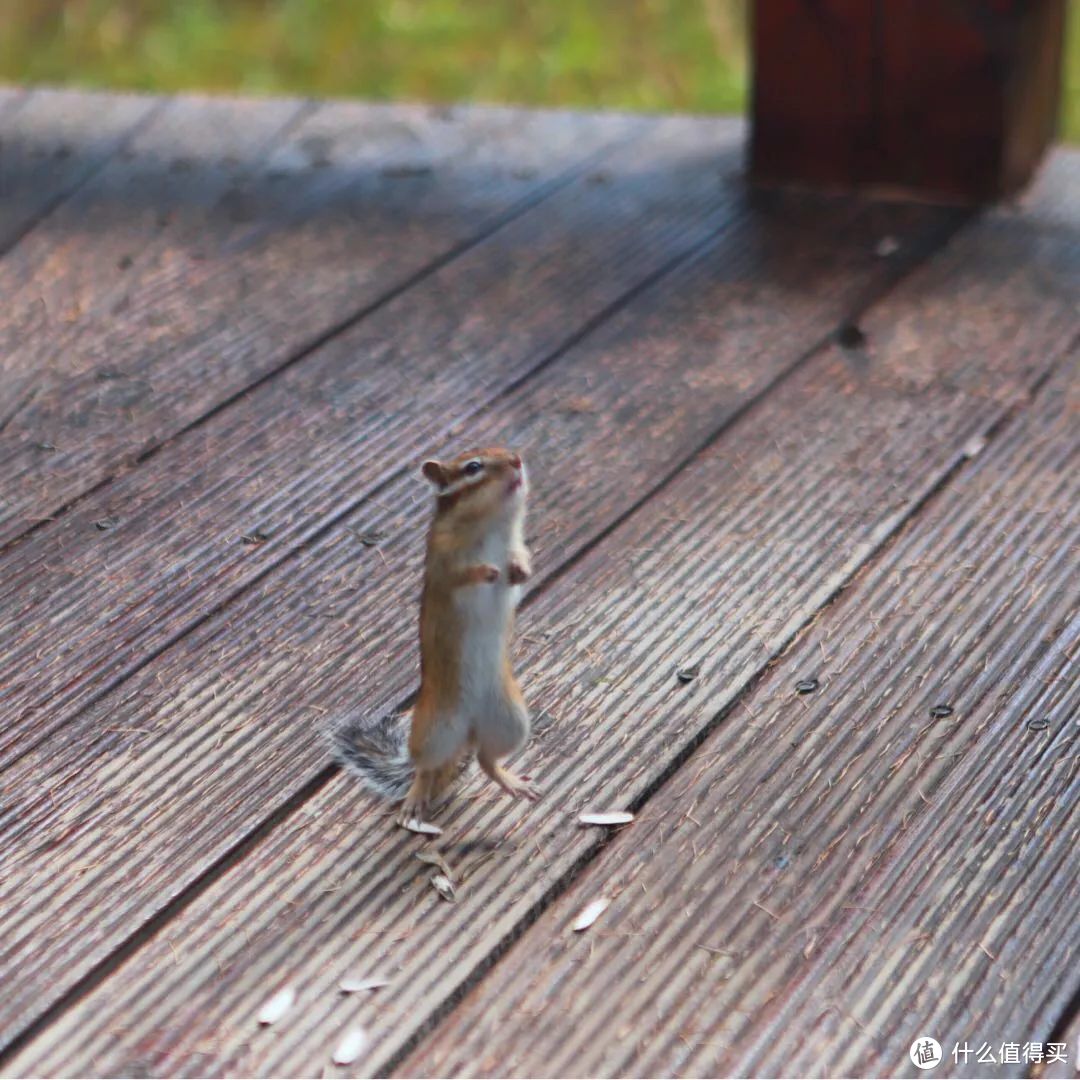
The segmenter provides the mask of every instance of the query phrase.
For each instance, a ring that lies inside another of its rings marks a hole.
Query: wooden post
[[[927,198],[980,203],[1007,195],[1025,185],[1054,134],[1059,104],[1066,0],[756,0],[753,12],[754,77],[752,114],[751,173],[754,180],[834,187],[884,187]]]

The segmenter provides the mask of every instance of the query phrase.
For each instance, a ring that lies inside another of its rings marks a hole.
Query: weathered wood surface
[[[639,127],[637,120],[483,109],[460,112],[403,106],[328,105],[316,108],[296,102],[210,102],[184,99],[169,104],[123,154],[28,237],[8,266],[10,307],[0,328],[7,379],[17,379],[24,402],[0,437],[0,469],[6,479],[0,510],[0,543],[14,538],[296,357],[448,256],[468,246],[569,178],[567,172]]]
[[[395,835],[347,779],[336,777],[237,861],[197,901],[13,1062],[24,1070],[276,1073],[310,1069],[325,1057],[349,1017],[363,1019],[378,1037],[362,1071],[379,1072],[483,967],[493,947],[516,932],[596,848],[597,838],[574,829],[572,815],[586,805],[641,800],[796,631],[956,466],[976,434],[989,431],[1063,354],[1076,330],[1077,253],[1070,239],[1036,227],[1054,201],[1034,199],[1027,221],[996,217],[973,228],[866,316],[870,353],[830,351],[814,358],[711,446],[701,459],[542,592],[524,618],[524,680],[552,718],[529,756],[548,788],[547,803],[523,813],[486,793],[447,814],[449,859],[469,864],[498,839],[497,854],[476,871],[452,909],[429,892],[413,839]],[[221,747],[197,776],[185,770],[196,806],[222,777],[239,805],[276,784],[286,758],[302,756],[283,739],[269,747],[274,725],[292,728],[305,703],[337,708],[361,680],[339,670],[335,642],[360,629],[380,644],[395,641],[392,623],[315,630],[309,617],[287,644],[310,651],[291,666],[257,629],[255,597],[240,601],[213,636],[196,632],[181,655],[129,681],[128,708],[157,719],[182,680],[205,686],[179,707],[165,752],[154,737],[116,742],[132,755],[111,768],[145,777],[144,805],[129,806],[124,827],[181,820],[168,859],[172,866],[203,838],[194,813],[155,802],[178,784],[184,755],[212,737]],[[714,292],[689,283],[718,278],[705,253],[662,284],[642,315],[628,310],[580,352],[605,358],[590,377],[599,417],[619,410],[598,373],[669,363],[692,375],[696,396],[716,395],[725,378],[714,351],[733,331]],[[556,428],[554,403],[588,387],[552,367],[517,393],[543,426],[511,416],[479,429],[482,439],[523,431],[553,467],[538,474],[538,513],[557,531],[589,505],[567,479],[573,461],[597,458],[585,433],[597,420]],[[356,553],[338,542],[320,556],[309,550],[266,595],[348,619],[349,602],[339,591]],[[261,1039],[250,1022],[262,999],[278,981],[294,981],[302,989],[303,1011],[280,1032]],[[392,968],[396,983],[370,1002],[342,1001],[332,989],[345,969]],[[88,867],[78,880],[79,903],[109,902],[124,861],[112,868]],[[62,841],[50,866],[81,866],[104,826],[102,819],[72,842],[44,823]],[[633,443],[612,451],[610,472],[589,471],[580,487],[610,490]],[[396,565],[395,540],[409,525],[388,515],[356,524],[387,529],[386,555]],[[684,688],[673,679],[675,664],[704,658],[699,681]],[[581,596],[605,598],[581,633]],[[642,408],[674,374],[674,366],[642,389]],[[71,1032],[97,1032],[70,1058]],[[666,360],[673,324],[683,345],[679,356]],[[72,766],[94,752],[90,742],[74,749]],[[248,709],[267,716],[256,740]],[[390,487],[382,497],[389,507],[407,502]],[[633,459],[660,434],[654,421]],[[127,877],[137,892],[140,871],[127,861]],[[663,313],[664,334],[645,335]],[[380,612],[388,605],[376,597],[363,610]],[[206,643],[227,650],[210,663]],[[670,412],[685,393],[660,403]]]
[[[0,763],[7,764],[296,548],[412,467],[421,454],[574,341],[593,322],[624,302],[654,277],[721,229],[744,236],[759,223],[736,188],[717,183],[717,159],[735,164],[741,130],[736,124],[665,120],[605,162],[605,184],[583,177],[283,373],[184,435],[142,467],[123,476],[6,555],[0,596],[0,664],[19,673],[3,697]],[[59,648],[53,628],[58,611],[67,613],[68,632]],[[835,206],[826,221],[840,226],[851,218],[851,208]],[[241,539],[261,528],[269,539],[262,545],[245,545]],[[940,219],[916,215],[913,230]],[[861,236],[872,244],[872,221]]]
[[[932,1034],[942,1044],[1046,1040],[1074,989],[1080,934],[1080,681],[1076,654],[1080,641],[1080,360],[1075,353],[1064,370],[935,498],[881,560],[830,608],[686,762],[680,771],[504,956],[493,972],[400,1069],[403,1075],[918,1076],[907,1052],[917,1035]],[[587,936],[567,931],[578,910],[599,894],[614,901]],[[951,1076],[1026,1075],[1027,1063],[1000,1068],[949,1063]],[[801,696],[795,687],[810,677],[819,689]],[[935,720],[931,710],[944,703],[953,713]]]
[[[697,742],[741,739],[763,775],[839,745],[837,768],[773,783],[796,817],[823,815],[827,829],[777,872],[774,898],[820,895],[821,942],[702,971],[690,935],[658,978],[692,980],[701,1018],[773,1025],[769,988],[857,1063],[886,1060],[902,1042],[904,992],[872,986],[876,923],[842,907],[862,858],[894,921],[888,948],[937,912],[957,937],[927,945],[967,975],[944,987],[943,1016],[1005,1009],[1003,993],[962,947],[987,918],[1010,950],[1029,948],[1046,985],[1027,977],[1008,1007],[1016,1024],[1068,1026],[1075,866],[1059,856],[1074,833],[1075,780],[1005,751],[1008,721],[1033,698],[1056,720],[1038,745],[1071,752],[1068,697],[1056,691],[1073,650],[1071,463],[1080,276],[1078,156],[1059,154],[1024,205],[968,225],[924,265],[958,220],[932,211],[786,196],[747,197],[733,177],[740,128],[724,121],[567,118],[496,110],[448,118],[419,109],[417,124],[446,156],[432,173],[400,168],[395,141],[356,132],[402,111],[182,101],[156,107],[125,154],[84,180],[0,260],[0,277],[20,258],[54,306],[77,294],[96,313],[71,332],[27,324],[15,374],[69,339],[82,359],[60,360],[45,400],[73,417],[98,391],[79,381],[80,363],[106,391],[156,363],[152,390],[114,443],[80,442],[42,503],[76,500],[0,555],[0,1070],[5,1074],[319,1074],[344,1027],[361,1019],[374,1037],[356,1072],[452,1066],[457,1027],[483,997],[487,976],[518,1000],[546,949],[561,964],[565,939],[546,930],[613,865],[697,886],[703,866],[666,853],[672,816],[721,797]],[[317,730],[328,710],[398,704],[415,684],[414,605],[427,498],[409,463],[462,441],[513,441],[531,458],[537,580],[522,616],[521,673],[541,720],[528,759],[548,791],[539,807],[519,808],[475,785],[444,814],[446,855],[469,876],[454,907],[436,899],[411,838],[327,764]],[[603,937],[607,914],[590,933],[605,958],[566,975],[586,1012],[551,1005],[557,1038],[531,1031],[478,1050],[460,1070],[541,1071],[581,1033],[597,1069],[625,1049],[635,1063],[681,1053],[688,1072],[710,1068],[715,1048],[658,993],[654,1044],[613,1039],[605,972],[631,954]],[[914,692],[920,669],[948,672],[962,706],[950,728],[923,731],[890,714],[859,757],[849,671],[830,673],[816,699],[791,698],[787,675],[766,670],[798,632],[869,561],[869,569],[781,663],[791,666],[825,626],[865,628],[896,603],[895,623],[854,655],[852,669],[879,671],[894,701]],[[987,889],[955,909],[913,871],[924,825],[998,867],[1010,841],[1047,856],[1039,902],[1025,915],[1016,896]],[[850,853],[843,784],[893,800],[906,769],[941,796],[898,825],[886,815]],[[881,1024],[860,1042],[839,1019],[820,1020],[807,987],[828,981],[832,963]],[[755,826],[721,833],[705,857],[712,878],[758,885]],[[758,745],[737,719],[754,695],[780,703],[779,723],[813,724],[800,748]],[[992,762],[972,779],[952,759],[900,757],[896,776],[873,768],[905,740],[933,740],[942,729],[970,759]],[[604,854],[601,836],[573,825],[580,808],[630,803],[643,817]],[[927,552],[927,627],[897,602],[895,575],[913,552]],[[135,208],[95,237],[72,208],[112,186]],[[952,668],[932,651],[900,661],[874,648],[914,629],[966,653]],[[199,117],[221,116],[218,149],[245,138],[242,158],[169,156],[168,146],[199,146]],[[301,992],[287,1025],[260,1032],[252,1016],[273,989],[288,981]],[[983,828],[966,806],[1012,790],[1013,832]],[[386,968],[394,984],[365,1001],[337,995],[338,977]],[[749,1061],[812,1063],[814,1043],[775,1053],[763,1042],[736,1047]],[[1019,597],[1006,564],[991,559],[1015,535],[1031,546]],[[183,312],[185,296],[207,309],[204,323],[154,327],[150,312]],[[227,262],[257,285],[250,323],[221,269]],[[321,122],[349,152],[346,164],[316,165]],[[381,224],[369,249],[359,232],[336,233],[347,211]],[[742,980],[758,1014],[712,1008]],[[983,504],[997,491],[1011,507],[995,529]],[[226,212],[237,192],[263,192],[234,221]],[[696,659],[702,674],[684,686],[673,669]],[[1057,452],[1058,487],[1034,484]],[[640,915],[626,890],[608,914]],[[191,269],[189,251],[209,251],[207,276]],[[171,207],[169,229],[156,225],[157,198]],[[371,254],[396,249],[383,277]],[[93,245],[109,255],[95,283]],[[1026,395],[1050,375],[1030,416]],[[326,341],[296,345],[319,323]],[[115,345],[127,374],[106,364]]]
[[[308,783],[326,758],[313,724],[325,710],[358,700],[391,705],[406,693],[414,677],[415,589],[427,498],[413,474],[397,472],[390,482],[207,619],[26,752],[3,774],[5,873],[0,895],[9,902],[0,965],[12,975],[10,1015],[21,1023],[37,1014],[166,902]],[[602,533],[804,353],[808,342],[821,341],[865,298],[868,277],[882,287],[891,273],[874,253],[875,239],[913,217],[907,211],[869,210],[787,199],[769,202],[730,233],[724,232],[526,383],[469,422],[469,439],[528,445],[535,475],[533,505],[545,522],[536,557],[548,574]],[[132,842],[99,860],[92,855],[117,828]],[[377,549],[363,546],[357,533],[385,533]],[[241,551],[240,529],[231,529],[228,547]],[[41,947],[40,933],[47,924],[54,951]],[[38,961],[26,967],[23,950],[33,944]],[[486,315],[502,328],[502,310]]]

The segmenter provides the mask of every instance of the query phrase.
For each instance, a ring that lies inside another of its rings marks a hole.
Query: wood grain
[[[410,689],[414,676],[414,592],[427,514],[427,495],[411,472],[397,472],[386,486],[253,582],[249,588],[31,749],[3,777],[3,953],[0,965],[10,977],[6,1037],[13,1036],[179,892],[309,782],[327,758],[313,720],[362,698],[370,706],[394,704]],[[889,208],[857,208],[810,199],[768,199],[614,314],[588,336],[468,423],[468,439],[526,446],[535,481],[534,508],[544,527],[535,547],[541,579],[588,546],[806,352],[809,343],[826,339],[875,282],[881,288],[893,272],[873,252],[878,236],[920,216]],[[264,493],[283,516],[293,490]],[[465,435],[442,432],[433,452],[458,444]],[[400,387],[383,407],[391,414],[407,400]],[[485,315],[505,332],[505,311],[498,305]],[[386,536],[375,548],[363,545],[357,533]],[[32,966],[22,962],[28,947],[38,957]],[[242,548],[233,529],[228,545]]]
[[[792,270],[779,303],[775,261],[754,259],[739,291],[722,244],[709,249],[513,395],[499,420],[478,422],[477,435],[535,447],[541,568],[576,559],[523,614],[521,676],[542,721],[527,758],[546,789],[545,803],[523,811],[478,787],[443,814],[446,856],[469,875],[454,906],[437,899],[413,854],[419,841],[396,832],[346,778],[336,776],[207,882],[205,890],[3,1067],[21,1070],[273,1075],[318,1070],[345,1026],[362,1021],[375,1037],[362,1072],[381,1073],[567,883],[600,842],[573,824],[578,810],[629,805],[644,800],[800,628],[904,521],[1066,350],[1074,334],[1079,257],[1068,234],[1041,228],[1060,175],[1021,220],[994,218],[975,226],[865,316],[869,351],[831,349],[812,358],[722,434],[656,496],[636,506],[650,473],[663,477],[695,425],[729,417],[799,314],[796,299],[810,278]],[[144,889],[163,899],[162,878],[205,863],[265,812],[268,788],[283,794],[320,751],[304,710],[389,705],[413,680],[390,659],[407,650],[411,627],[393,612],[394,585],[384,580],[355,602],[356,550],[342,531],[289,564],[132,679],[32,768],[57,788],[53,804],[16,804],[27,835],[6,831],[14,850],[47,843],[50,896],[4,925],[11,941],[38,942],[36,971],[23,971],[18,944],[5,957],[12,995],[51,972],[40,935],[68,944],[63,959],[76,969],[142,912]],[[406,491],[389,488],[385,513],[358,517],[356,527],[385,529],[390,567],[420,543]],[[252,1020],[264,998],[284,982],[298,987],[301,1005],[288,1024],[264,1038]],[[339,996],[337,978],[387,968],[393,985],[364,1001]],[[8,870],[13,895],[34,872],[32,849]],[[101,734],[106,717],[157,730]],[[695,660],[703,670],[688,687],[675,678],[675,667]],[[101,847],[111,831],[136,838],[122,854]],[[588,394],[599,409],[583,418],[564,402]],[[598,525],[634,511],[596,544]],[[829,788],[817,783],[805,797],[829,802]],[[609,428],[603,418],[632,416],[637,422]],[[280,613],[268,626],[263,597]]]
[[[22,244],[7,272],[14,280],[11,312],[0,326],[7,374],[33,395],[0,436],[0,475],[4,480],[0,540],[9,542],[296,357],[432,265],[467,246],[563,180],[570,169],[636,129],[635,120],[494,109],[447,111],[417,107],[334,104],[306,110],[299,102],[178,100],[169,106],[125,159],[116,161]]]
[[[1080,545],[1080,360],[1075,356],[1037,401],[967,466],[877,563],[827,611],[648,803],[632,828],[620,833],[505,956],[488,979],[400,1066],[401,1075],[804,1075],[920,1075],[907,1056],[916,1035],[931,1034],[951,1050],[944,1075],[987,1075],[987,1065],[954,1065],[952,1045],[1045,1040],[1077,983],[1075,958],[1080,939],[1080,866],[1074,856],[1080,833],[1080,690],[1075,652],[1080,640],[1080,595],[1074,570]],[[614,900],[586,939],[566,932],[576,911],[597,894]],[[990,1071],[1018,1077],[1028,1070],[1021,1063]],[[801,696],[795,687],[809,676],[820,689]],[[944,703],[952,714],[935,719],[931,711]]]

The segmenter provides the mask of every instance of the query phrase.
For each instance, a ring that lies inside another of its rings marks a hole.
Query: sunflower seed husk
[[[609,811],[607,812],[587,812],[580,814],[578,820],[581,825],[611,826],[627,824],[634,820],[634,814],[626,811]]]
[[[588,904],[578,915],[574,921],[572,929],[576,932],[580,932],[589,928],[609,906],[610,898],[600,897]]]
[[[333,1063],[340,1065],[348,1065],[354,1063],[363,1051],[367,1044],[368,1038],[366,1031],[358,1028],[347,1033],[338,1045],[333,1054]]]
[[[966,458],[971,459],[977,456],[986,448],[987,440],[985,436],[980,434],[972,437],[964,446],[962,452]]]
[[[404,823],[403,827],[407,830],[417,834],[437,836],[442,835],[442,829],[438,826],[432,823],[421,821],[415,818],[410,818]]]
[[[701,663],[693,663],[677,669],[676,674],[678,680],[683,683],[687,683],[693,681],[700,673]]]
[[[365,977],[347,976],[339,982],[339,989],[345,993],[358,993],[377,989],[389,985],[390,979],[378,976],[369,976]]]
[[[295,993],[292,988],[286,987],[267,1000],[259,1011],[258,1018],[259,1024],[266,1026],[272,1025],[281,1020],[292,1007],[295,1002]]]
[[[456,897],[455,888],[453,883],[450,878],[443,874],[435,874],[430,878],[430,883],[444,900],[450,901],[454,901]]]

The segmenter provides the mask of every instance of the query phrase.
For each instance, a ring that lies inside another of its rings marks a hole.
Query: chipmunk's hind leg
[[[398,824],[404,826],[411,820],[423,821],[427,814],[430,800],[429,793],[431,786],[431,774],[428,770],[418,769],[414,777],[412,784],[401,805],[396,820]]]
[[[540,791],[525,779],[516,776],[501,765],[500,761],[524,746],[528,740],[530,732],[529,712],[518,686],[507,663],[503,685],[503,694],[489,703],[474,725],[474,736],[478,762],[486,775],[511,796],[534,801],[540,797]]]
[[[462,759],[469,748],[467,725],[451,717],[425,723],[421,729],[416,726],[417,717],[414,713],[414,726],[410,736],[410,755],[416,767],[416,774],[397,816],[397,823],[404,825],[411,820],[424,821],[434,802],[446,793],[460,772]]]
[[[536,801],[540,796],[539,790],[524,778],[519,778],[501,765],[500,760],[522,747],[528,739],[530,726],[528,711],[515,684],[511,695],[492,710],[477,727],[476,732],[478,762],[487,776],[512,797]]]

